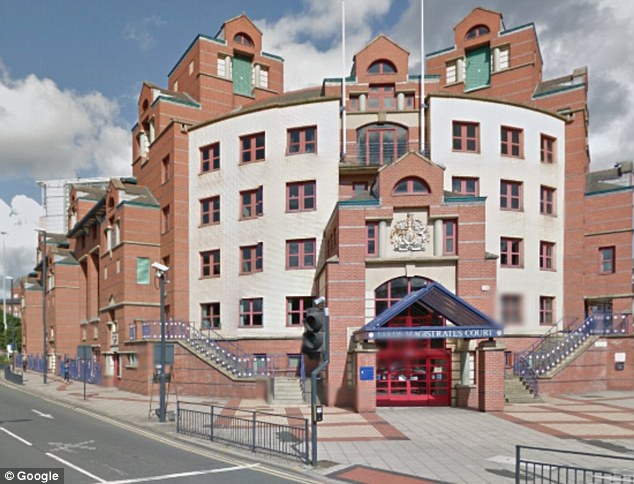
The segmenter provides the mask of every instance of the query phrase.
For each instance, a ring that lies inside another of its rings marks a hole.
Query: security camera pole
[[[165,370],[166,362],[166,341],[165,318],[165,286],[166,272],[168,268],[157,263],[154,263],[153,266],[156,271],[156,275],[159,279],[160,283],[160,320],[161,332],[160,355],[160,365],[159,380],[160,386],[159,421],[163,424],[166,420],[166,374]]]

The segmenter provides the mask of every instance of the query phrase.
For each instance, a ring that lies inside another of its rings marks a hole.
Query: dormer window
[[[238,44],[250,47],[254,47],[254,45],[253,41],[247,34],[243,33],[239,33],[234,36],[234,42]]]
[[[397,72],[395,66],[390,61],[386,60],[378,60],[373,62],[368,69],[368,74],[374,75],[383,74],[393,74]]]
[[[393,190],[393,195],[420,194],[429,194],[430,192],[429,187],[425,181],[417,177],[409,177],[401,180],[396,184]]]
[[[488,27],[484,25],[477,25],[469,30],[466,35],[466,40],[474,39],[487,34],[491,32],[490,31]]]

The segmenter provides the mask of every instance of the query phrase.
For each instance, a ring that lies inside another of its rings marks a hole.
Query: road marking
[[[237,471],[257,467],[261,464],[249,464],[251,465],[246,465],[210,470],[194,471],[156,476],[114,481],[107,481],[107,484],[130,484],[168,479],[173,479],[192,476],[203,475],[226,472]]]
[[[43,413],[37,410],[33,409],[31,409],[33,412],[42,417],[51,419],[55,418],[52,415]]]
[[[98,477],[79,467],[51,453],[46,453],[46,455],[62,463],[62,464],[66,465],[79,472],[101,483],[105,483],[106,481]]]
[[[27,441],[15,434],[4,428],[0,427],[0,430],[4,432],[18,440],[29,446],[33,446],[31,445],[33,444]]]
[[[89,450],[96,450],[96,447],[91,446],[87,445],[96,443],[93,439],[88,441],[73,443],[51,442],[47,443],[51,446],[50,452],[56,452],[61,451],[70,453],[74,453],[74,449]]]

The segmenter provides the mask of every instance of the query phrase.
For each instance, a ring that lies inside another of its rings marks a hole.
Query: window
[[[314,268],[316,263],[316,243],[315,239],[304,239],[300,240],[292,240],[286,242],[286,265],[287,269],[305,269]]]
[[[452,192],[467,196],[479,196],[479,178],[459,177],[452,177]]]
[[[251,274],[257,272],[262,272],[263,268],[263,243],[259,243],[256,245],[240,247],[241,263],[241,267],[240,274]]]
[[[501,302],[501,319],[504,324],[517,324],[522,323],[522,296],[515,294],[502,295]]]
[[[378,60],[373,62],[368,69],[368,74],[393,74],[397,72],[395,66],[390,61],[386,60]]]
[[[615,249],[614,245],[609,247],[605,247],[599,248],[600,262],[600,273],[603,274],[615,273]]]
[[[355,196],[358,195],[366,193],[368,190],[368,183],[366,182],[353,182],[352,187],[353,192]]]
[[[501,127],[501,154],[505,156],[516,157],[522,157],[522,136],[523,132],[521,129],[506,127]]]
[[[446,84],[451,84],[464,81],[465,71],[465,66],[464,59],[460,58],[449,62],[446,65]]]
[[[505,210],[518,211],[522,211],[522,183],[514,181],[501,180],[500,185],[500,209]]]
[[[263,323],[263,298],[255,298],[253,299],[244,299],[240,300],[240,327],[262,327]]]
[[[253,354],[253,369],[256,374],[269,374],[267,371],[268,363],[268,359],[267,354]]]
[[[443,255],[457,255],[457,220],[443,220]]]
[[[379,246],[378,232],[379,226],[378,222],[366,222],[366,255],[371,257],[378,256],[379,249],[378,244]]]
[[[220,264],[220,249],[215,249],[217,250],[204,251],[200,253],[201,261],[201,278],[214,277],[219,277],[221,269]]]
[[[269,69],[263,66],[260,66],[259,79],[257,85],[262,88],[267,89],[269,84]]]
[[[555,153],[556,139],[552,137],[542,134],[540,140],[540,161],[543,163],[553,164],[556,160],[555,157]]]
[[[556,190],[553,188],[541,185],[540,188],[540,213],[544,215],[549,215],[553,216],[556,214],[555,207],[555,194]]]
[[[367,165],[382,165],[391,163],[406,153],[408,148],[408,134],[407,129],[401,126],[386,123],[382,124],[373,124],[357,129],[357,157],[360,163],[364,163]]]
[[[113,247],[117,247],[120,244],[121,240],[121,235],[120,222],[118,219],[113,225],[112,237],[112,241]]]
[[[150,284],[150,263],[149,258],[137,257],[137,284],[148,285]]]
[[[161,179],[161,183],[164,184],[170,179],[170,160],[169,156],[166,156],[162,161]]]
[[[419,178],[415,177],[409,177],[399,181],[395,186],[393,190],[393,195],[418,194],[429,194],[430,192],[429,187],[425,181]]]
[[[191,75],[194,71],[194,61],[190,61],[190,62],[188,66],[188,74]]]
[[[221,329],[220,314],[220,302],[215,302],[213,303],[205,303],[201,304],[201,329]]]
[[[249,135],[240,137],[241,147],[241,163],[247,163],[265,160],[265,135],[263,132],[257,134]]]
[[[316,153],[316,139],[317,129],[315,125],[311,127],[288,129],[288,135],[287,154]]]
[[[394,85],[371,85],[369,89],[368,100],[368,110],[390,110],[395,109],[395,90]]]
[[[161,226],[161,233],[164,234],[170,231],[170,207],[171,206],[167,205],[162,209]]]
[[[215,196],[201,200],[200,201],[200,211],[201,217],[200,222],[201,226],[220,223],[220,196]]]
[[[517,268],[522,266],[522,239],[501,237],[500,254],[500,267]]]
[[[252,40],[247,34],[243,33],[239,33],[235,35],[233,40],[238,44],[250,47],[254,47],[254,44]]]
[[[484,25],[477,25],[469,30],[466,35],[466,40],[472,39],[488,34],[490,31],[488,27]]]
[[[453,151],[472,152],[479,152],[479,124],[453,121]]]
[[[554,297],[546,296],[541,296],[539,301],[540,305],[539,316],[539,321],[540,325],[551,325],[555,324],[554,317]]]
[[[378,315],[391,306],[410,293],[421,289],[427,286],[430,281],[421,277],[416,276],[411,278],[405,277],[399,277],[386,282],[378,287],[375,291],[375,315]]]
[[[287,326],[300,326],[304,317],[306,309],[312,307],[312,297],[286,297],[287,315]]]
[[[315,210],[316,206],[316,181],[306,181],[304,182],[287,183],[287,206],[286,208],[287,212],[298,212]]]
[[[555,243],[550,242],[540,241],[540,255],[539,262],[540,270],[544,270],[555,271]]]
[[[260,187],[256,189],[240,192],[241,204],[241,219],[252,219],[263,215],[263,188]]]
[[[220,166],[220,155],[219,142],[200,148],[201,158],[201,162],[200,173],[202,174],[207,173],[213,171],[219,170]]]
[[[217,74],[219,77],[231,79],[232,75],[232,69],[231,56],[219,55],[217,63]]]
[[[350,95],[350,112],[358,112],[360,109],[360,100],[359,95]]]
[[[498,71],[509,68],[510,64],[510,46],[508,45],[493,48],[493,70]]]

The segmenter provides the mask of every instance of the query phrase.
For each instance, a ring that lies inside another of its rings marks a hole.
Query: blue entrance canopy
[[[472,338],[490,338],[503,336],[503,328],[492,319],[438,283],[434,282],[417,291],[410,293],[377,316],[371,321],[355,332],[354,337],[355,341],[370,339],[393,339],[416,338],[421,339]],[[456,326],[427,326],[390,328],[385,326],[388,322],[409,308],[413,309],[414,315],[418,311],[426,312],[432,310],[451,322]]]

